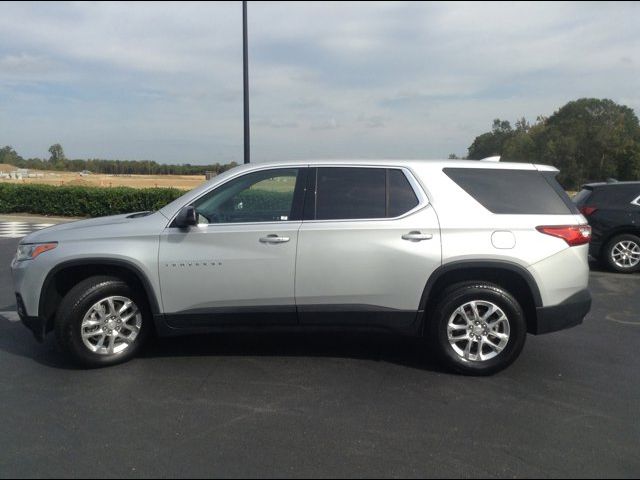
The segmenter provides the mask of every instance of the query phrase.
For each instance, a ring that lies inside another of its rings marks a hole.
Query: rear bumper
[[[553,332],[573,327],[581,324],[584,318],[590,310],[591,306],[591,294],[587,288],[576,293],[561,303],[557,305],[546,307],[537,307],[535,325],[530,326],[530,333],[537,335]]]

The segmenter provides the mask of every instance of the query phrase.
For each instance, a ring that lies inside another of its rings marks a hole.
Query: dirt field
[[[192,189],[205,181],[205,176],[157,175],[122,175],[90,174],[82,176],[75,172],[59,172],[30,170],[29,173],[39,175],[35,178],[11,179],[0,178],[0,182],[4,183],[21,184],[38,183],[36,184],[90,186],[109,187],[124,186],[136,188],[171,187],[188,190]],[[0,172],[8,173],[17,169],[13,166],[0,164]]]

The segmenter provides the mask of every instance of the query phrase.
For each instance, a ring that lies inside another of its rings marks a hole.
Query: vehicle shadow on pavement
[[[200,357],[205,361],[207,357],[300,357],[343,358],[387,362],[418,369],[436,372],[446,372],[421,339],[379,333],[218,333],[220,334],[191,335],[182,337],[151,338],[137,357],[149,361],[174,357]],[[7,325],[0,336],[0,350],[9,354],[29,359],[47,367],[68,370],[78,370],[82,369],[64,356],[57,346],[53,333],[48,334],[43,344],[38,343],[27,329],[17,322]]]
[[[436,372],[448,372],[429,351],[428,347],[422,339],[379,333],[273,333],[224,333],[168,338],[153,338],[139,356],[143,358],[192,357],[225,356],[256,357],[298,357],[343,358],[387,362],[408,367]]]
[[[610,272],[598,261],[591,257],[589,259],[589,269],[591,272],[612,273],[616,273],[614,272]]]
[[[14,356],[26,358],[45,366],[60,369],[76,369],[72,362],[67,359],[60,351],[57,346],[53,335],[48,335],[43,343],[37,342],[31,333],[23,326],[18,322],[4,326],[0,335],[0,351],[8,354]]]

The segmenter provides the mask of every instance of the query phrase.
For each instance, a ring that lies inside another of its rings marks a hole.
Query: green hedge
[[[157,210],[185,193],[181,190],[172,188],[157,188],[139,189],[124,187],[103,188],[99,187],[32,185],[17,185],[0,183],[0,213],[26,213],[46,215],[73,216],[87,216],[94,217],[148,210]]]

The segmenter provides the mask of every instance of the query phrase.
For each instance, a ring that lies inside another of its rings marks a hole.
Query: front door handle
[[[276,234],[271,234],[264,237],[262,237],[258,240],[262,243],[271,244],[278,244],[285,243],[290,241],[290,237],[280,236]]]
[[[415,242],[419,242],[425,240],[429,240],[433,238],[433,234],[424,234],[419,231],[413,231],[406,234],[402,235],[402,239],[405,240]]]

